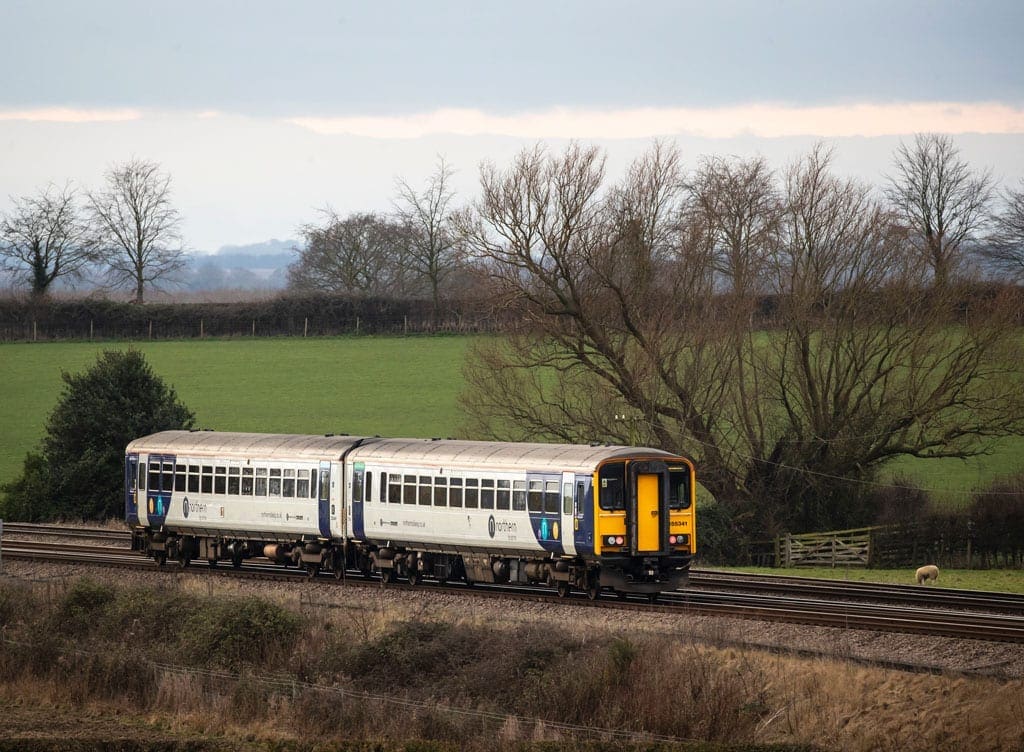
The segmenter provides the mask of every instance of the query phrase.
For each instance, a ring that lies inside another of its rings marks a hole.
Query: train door
[[[323,461],[320,463],[319,476],[318,509],[318,524],[320,535],[325,538],[330,538],[330,524],[331,516],[330,511],[331,501],[330,497],[331,485],[331,463]]]
[[[561,524],[563,552],[567,555],[573,555],[577,554],[575,542],[575,528],[574,487],[575,476],[571,473],[564,473],[562,477],[561,506]]]
[[[635,517],[631,526],[632,537],[631,544],[636,554],[652,554],[663,552],[667,534],[668,512],[664,497],[668,487],[667,466],[660,462],[633,462],[630,467],[631,485],[634,491],[635,505],[633,510]]]
[[[575,550],[580,555],[592,554],[594,549],[594,515],[593,484],[592,477],[588,475],[575,475],[573,498],[573,518],[572,526]]]
[[[125,519],[130,524],[139,524],[138,495],[138,480],[139,456],[136,454],[126,455],[125,470]]]

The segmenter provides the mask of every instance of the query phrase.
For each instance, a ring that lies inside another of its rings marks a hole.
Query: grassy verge
[[[1019,714],[1022,682],[903,674],[828,660],[806,660],[737,649],[705,647],[665,634],[511,619],[505,624],[485,623],[468,615],[397,616],[383,607],[299,610],[277,602],[213,593],[202,595],[174,586],[126,589],[81,579],[61,586],[0,579],[0,748],[74,749],[130,737],[154,742],[146,748],[510,750],[747,750],[780,749],[917,750],[971,746],[995,750],[1020,741],[1024,730]]]

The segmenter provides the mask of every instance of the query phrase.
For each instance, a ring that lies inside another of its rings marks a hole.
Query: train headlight
[[[623,536],[617,536],[615,539],[615,544],[619,546],[621,546],[624,544],[624,540]]]
[[[672,545],[676,545],[677,540],[675,535],[670,535],[669,538],[669,543]]]
[[[688,534],[678,534],[680,535],[670,536],[669,542],[673,545],[684,546],[688,544]]]

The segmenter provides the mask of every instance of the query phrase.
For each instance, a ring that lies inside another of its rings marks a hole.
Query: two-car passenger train
[[[401,578],[415,584],[426,576],[442,581],[549,584],[563,597],[575,587],[595,599],[603,589],[655,596],[685,583],[695,547],[695,476],[691,461],[660,450],[622,446],[549,444],[186,431],[165,431],[131,441],[125,452],[125,516],[133,531],[133,545],[164,565],[169,557],[187,567],[192,560],[229,561],[236,567],[251,556],[306,568],[311,576],[324,569],[341,578],[349,568],[379,574],[385,583]]]

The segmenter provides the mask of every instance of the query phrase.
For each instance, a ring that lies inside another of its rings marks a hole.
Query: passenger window
[[[495,500],[494,485],[495,484],[494,480],[484,479],[480,481],[481,485],[480,496],[480,506],[484,509],[493,509]]]
[[[514,511],[524,511],[527,509],[526,488],[526,481],[513,481],[513,502],[512,507]]]
[[[268,494],[268,468],[255,468],[255,496],[266,497]]]
[[[172,463],[163,463],[162,468],[162,484],[161,489],[164,491],[171,491],[174,487],[174,467]]]
[[[432,502],[432,490],[431,477],[427,476],[419,476],[418,499],[419,505],[430,505]]]
[[[149,464],[149,489],[152,490],[157,491],[161,490],[160,483],[160,463],[154,463]]]
[[[202,466],[202,475],[201,492],[207,494],[213,494],[213,466]]]
[[[496,508],[499,510],[510,510],[510,505],[511,493],[510,489],[511,485],[510,481],[506,480],[497,480]]]
[[[434,477],[434,505],[442,507],[447,506],[447,478],[441,477]]]
[[[222,495],[226,493],[226,485],[227,470],[226,466],[215,466],[214,481],[214,493]]]
[[[600,506],[603,510],[616,511],[625,509],[625,463],[618,462],[603,465],[599,472],[599,481],[598,498]]]
[[[228,469],[228,484],[227,493],[230,495],[239,495],[240,491],[240,468],[236,467],[232,467]]]
[[[465,479],[465,489],[464,504],[466,508],[478,508],[478,489],[479,481],[476,479]]]
[[[186,492],[186,466],[183,464],[175,464],[174,489],[177,492]]]
[[[402,499],[404,504],[416,504],[416,476],[412,475],[403,475],[403,494]]]
[[[563,509],[562,511],[563,515],[571,515],[573,511],[573,507],[572,484],[567,483],[563,485]]]
[[[297,470],[296,497],[305,499],[310,497],[310,470]]]
[[[401,476],[398,474],[389,474],[388,479],[388,503],[401,503],[402,499],[402,493]]]
[[[241,494],[247,496],[253,496],[253,468],[247,467],[242,469],[241,488]]]
[[[460,478],[449,478],[449,507],[463,507],[463,480]]]
[[[541,481],[529,481],[528,506],[528,510],[532,512],[541,512],[543,508],[543,485]]]
[[[279,497],[281,494],[281,480],[282,470],[271,468],[269,471],[269,481],[268,492],[270,496]]]
[[[365,493],[365,501],[369,502],[373,501],[372,492],[372,483],[373,477],[372,473],[367,473],[365,480],[366,484]]]
[[[556,481],[545,481],[544,508],[544,512],[548,514],[559,514],[559,483]]]
[[[199,493],[200,473],[200,469],[198,465],[188,465],[187,490],[190,493]]]

